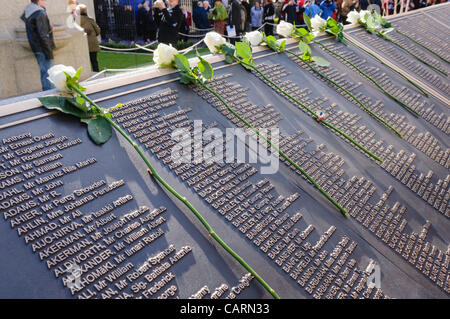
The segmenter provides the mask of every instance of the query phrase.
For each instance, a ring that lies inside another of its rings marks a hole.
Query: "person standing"
[[[235,32],[236,33],[235,37],[231,38],[231,43],[233,44],[243,31],[242,24],[243,22],[241,10],[241,5],[239,1],[237,0],[233,0],[231,6],[231,12],[229,24],[230,26],[234,26]]]
[[[197,29],[207,29],[209,28],[208,23],[208,19],[207,14],[204,8],[203,7],[203,3],[202,1],[198,1],[196,6],[193,10],[193,20]]]
[[[245,9],[246,13],[245,26],[245,31],[249,31],[250,27],[250,21],[251,7],[248,1],[249,0],[242,0],[241,6],[242,5]]]
[[[149,42],[156,40],[157,26],[157,24],[154,18],[154,15],[149,3],[149,1],[145,1],[143,4],[144,13],[143,18],[143,29],[144,41]]]
[[[146,12],[145,8],[143,6],[145,1],[142,1],[144,2],[138,4],[137,17],[136,22],[136,26],[137,36],[144,36],[144,40],[145,40],[144,31],[144,27]]]
[[[263,19],[264,23],[266,23],[264,27],[264,33],[267,35],[272,35],[273,37],[273,27],[275,16],[275,9],[272,0],[265,0],[265,2],[263,14]]]
[[[252,31],[256,30],[261,27],[262,23],[263,9],[261,8],[260,3],[259,1],[256,1],[254,6],[251,9],[251,23]]]
[[[191,25],[191,13],[188,11],[186,6],[184,4],[181,8],[184,18],[184,20],[181,28],[181,32],[185,34],[189,34],[190,29]],[[185,40],[187,41],[188,39],[186,38]]]
[[[323,0],[320,5],[320,9],[322,10],[321,18],[322,18],[325,20],[333,16],[334,13],[337,8],[337,6],[335,2],[331,0]]]
[[[91,65],[94,72],[99,72],[99,70],[97,58],[97,54],[100,50],[98,39],[98,35],[100,35],[100,29],[95,20],[88,16],[87,7],[84,5],[79,5],[80,13],[80,25],[84,30],[87,35],[88,41],[89,52]]]
[[[228,17],[228,14],[221,0],[216,0],[215,3],[214,7],[210,12],[212,16],[212,18],[214,22],[214,31],[222,35],[224,35],[225,27],[225,21]]]
[[[179,32],[184,19],[184,16],[178,4],[178,0],[168,0],[168,9],[163,1],[159,2],[158,1],[153,5],[160,10],[160,14],[161,20],[159,27],[158,38],[158,42],[163,43],[171,44],[174,46],[176,46],[179,37],[178,32]]]
[[[212,11],[210,4],[208,3],[210,2],[206,0],[202,3],[204,11],[206,15],[206,21],[208,30],[211,26],[212,22],[212,16],[210,15],[211,9]]]
[[[48,71],[54,64],[54,58],[53,51],[55,48],[52,29],[46,11],[46,0],[31,0],[31,3],[26,8],[21,18],[25,22],[27,37],[31,48],[34,54],[40,69],[40,78],[43,91],[54,88],[53,84],[48,79]]]
[[[340,22],[345,23],[343,24],[347,24],[350,22],[347,22],[347,17],[349,12],[355,10],[359,8],[359,1],[357,0],[343,0],[341,8],[340,17]]]
[[[314,18],[316,15],[321,13],[321,10],[319,6],[315,4],[315,1],[313,0],[309,0],[311,1],[306,1],[305,8],[305,14],[309,16],[310,18]]]
[[[287,22],[295,25],[299,25],[298,17],[299,11],[299,7],[296,5],[294,0],[289,0],[288,4],[285,9],[285,13],[286,13],[285,17]]]

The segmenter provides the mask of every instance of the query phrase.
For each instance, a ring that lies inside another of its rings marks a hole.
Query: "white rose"
[[[72,67],[59,64],[52,67],[48,70],[48,80],[53,83],[56,88],[62,91],[66,91],[66,76],[64,72],[71,76],[72,77],[76,74],[76,70]]]
[[[370,11],[366,10],[361,10],[359,14],[360,15],[359,19],[360,17],[361,22],[366,23],[365,15],[368,14],[370,15]]]
[[[174,55],[178,53],[178,51],[170,45],[167,45],[163,43],[160,43],[154,52],[153,59],[153,60],[158,67],[162,68],[171,66],[172,63],[174,59]]]
[[[252,46],[257,46],[262,42],[263,38],[262,33],[258,31],[253,31],[245,34],[244,38],[248,40]]]
[[[224,43],[225,45],[226,41],[224,37],[223,37],[218,33],[212,31],[207,33],[204,39],[204,41],[211,53],[217,53],[218,51],[216,47],[221,47]]]
[[[358,23],[358,19],[360,19],[360,14],[355,10],[350,12],[349,12],[347,16],[347,22],[351,23],[353,25],[357,25]]]
[[[315,17],[310,20],[311,21],[311,25],[312,31],[323,31],[327,24],[326,20],[322,19],[319,15],[316,15]]]
[[[277,26],[277,30],[276,28],[277,34],[282,35],[282,36],[287,38],[290,37],[294,30],[293,28],[294,28],[292,24],[284,21],[282,20]]]

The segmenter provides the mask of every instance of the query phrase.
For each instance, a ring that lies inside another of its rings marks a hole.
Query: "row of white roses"
[[[158,67],[162,68],[171,66],[174,60],[174,56],[179,52],[175,48],[169,45],[160,42],[154,53],[153,60]],[[73,77],[76,72],[73,67],[62,65],[54,65],[49,71],[49,79],[55,86],[59,90],[64,91],[66,84],[66,77],[64,72]],[[211,53],[218,53],[218,48],[227,43],[226,39],[218,33],[212,31],[207,33],[204,39],[204,41]],[[259,31],[253,31],[245,34],[244,39],[253,46],[259,46],[263,41],[263,34]],[[282,21],[277,26],[277,33],[285,38],[289,38],[294,31],[294,26],[290,23]],[[317,33],[324,30],[326,27],[326,21],[317,15],[311,20],[312,31]]]
[[[167,45],[162,43],[158,45],[154,55],[153,61],[160,67],[166,67],[171,65],[175,54],[178,54],[177,50],[170,45]],[[210,32],[206,34],[204,41],[211,53],[216,53],[218,52],[217,48],[227,43],[226,38],[215,32]],[[349,13],[347,17],[347,21],[356,26],[359,22],[366,23],[367,14],[371,14],[371,12],[367,10],[362,10],[358,12],[355,10]],[[320,32],[325,31],[327,27],[327,21],[318,15],[311,19],[311,28],[314,35],[316,35]],[[291,37],[294,31],[294,25],[285,21],[281,21],[277,26],[276,30],[278,34],[286,38]],[[245,34],[243,38],[253,46],[257,46],[261,44],[263,40],[263,34],[259,31],[253,31]]]
[[[170,45],[160,43],[154,53],[153,61],[160,67],[166,67],[171,65],[175,55],[179,52]],[[226,39],[218,33],[211,31],[206,34],[204,41],[211,53],[218,53],[218,48],[227,43]],[[263,41],[263,36],[262,32],[256,30],[245,34],[243,38],[253,46],[259,46]],[[294,25],[285,21],[281,21],[277,26],[277,33],[286,38],[290,37],[294,31]],[[318,32],[323,31],[326,26],[326,21],[317,15],[315,18],[311,19],[311,25],[313,32]]]
[[[366,20],[368,16],[368,15],[372,15],[371,11],[367,10],[362,10],[359,12],[355,10],[352,11],[348,13],[346,21],[353,25],[358,25],[360,21],[361,22],[364,23],[368,22]]]
[[[171,66],[175,56],[178,52],[175,48],[170,45],[160,43],[154,53],[153,59],[156,65],[161,68]],[[74,76],[76,72],[74,68],[62,65],[56,65],[49,70],[49,79],[59,90],[65,90],[66,80],[64,72],[71,76]],[[211,53],[216,53],[218,52],[217,48],[227,43],[226,38],[215,32],[210,32],[206,34],[204,41]],[[371,14],[371,12],[367,10],[362,10],[358,12],[355,10],[349,13],[347,17],[347,21],[354,25],[358,25],[361,22],[366,23],[367,14]],[[317,15],[311,19],[311,28],[314,35],[325,30],[328,22]],[[277,26],[276,30],[278,34],[288,39],[294,32],[294,26],[290,23],[282,21]],[[244,39],[253,46],[257,46],[261,44],[263,40],[263,34],[259,31],[253,31],[245,34]]]

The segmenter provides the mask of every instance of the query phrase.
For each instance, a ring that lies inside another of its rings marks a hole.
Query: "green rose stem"
[[[235,57],[235,60],[242,64],[247,68],[255,71],[263,78],[272,85],[280,92],[287,97],[292,101],[300,106],[306,110],[316,119],[319,118],[317,114],[304,104],[286,92],[270,79],[256,67],[252,64],[247,63]],[[330,128],[341,135],[357,147],[370,156],[379,162],[383,162],[383,160],[366,149],[353,139],[345,133],[324,120],[322,120],[319,122]]]
[[[428,92],[418,84],[413,81],[404,75],[400,72],[388,65],[380,59],[377,56],[366,50],[353,41],[348,39],[347,37],[344,37],[346,41],[347,41],[353,45],[371,56],[377,60],[382,64],[399,75],[406,80],[420,91],[425,97],[429,97],[429,96]],[[389,94],[385,92],[384,93],[388,94],[391,98],[395,99],[398,103],[402,104],[401,102],[397,101],[394,97]],[[336,55],[342,58],[342,59],[346,60],[346,59],[338,54]],[[327,49],[322,43],[318,42],[321,45]],[[334,52],[330,50],[333,54]],[[351,64],[349,61],[347,62]]]
[[[211,88],[201,81],[197,81],[201,86],[218,98],[223,105],[235,116],[242,122],[259,136],[261,137],[289,163],[292,165],[326,197],[332,204],[338,208],[341,213],[345,216],[349,216],[348,212],[331,197],[312,177],[295,162],[291,159],[278,148],[273,144],[271,140],[263,135],[247,121],[238,114],[235,110],[231,108],[228,104],[215,90]]]
[[[424,45],[420,43],[411,37],[406,34],[402,32],[397,29],[395,29],[396,32],[403,36],[407,38],[416,44],[420,46],[424,49],[435,55],[435,56],[448,63],[450,63],[450,61],[446,59],[431,49]]]
[[[448,74],[444,71],[428,62],[418,56],[400,44],[396,42],[395,42],[391,39],[384,36],[379,33],[376,34],[387,41],[392,43],[419,61],[438,72],[445,76],[448,76]]]
[[[373,112],[360,101],[356,96],[333,80],[328,77],[315,68],[313,67],[311,62],[303,61],[301,57],[297,54],[289,50],[284,49],[284,52],[288,53],[296,57],[301,61],[302,61],[313,71],[321,77],[331,83],[337,87],[342,90],[352,98],[367,112],[393,131],[401,138],[402,138],[401,134],[388,123],[383,119]]]
[[[414,114],[415,116],[420,117],[420,114],[409,106],[395,97],[384,89],[375,79],[368,75],[355,65],[347,59],[341,55],[326,47],[325,45],[318,41],[312,41],[318,44],[325,50],[331,54],[341,59],[350,65],[363,76],[373,83],[385,94],[394,100],[402,106]],[[346,40],[362,50],[375,58],[383,64],[388,66],[372,54],[346,38]],[[407,80],[411,83],[418,88],[419,87],[392,68],[390,69],[398,73]],[[420,91],[428,96],[423,90]]]
[[[155,170],[139,147],[113,120],[108,117],[103,115],[101,108],[76,86],[68,83],[69,88],[74,90],[94,107],[95,107],[101,117],[102,117],[112,125],[134,148],[146,164],[148,168],[148,173],[161,183],[164,187],[184,204],[193,213],[206,229],[211,237],[215,239],[226,251],[235,259],[260,282],[263,287],[276,299],[280,299],[276,292],[234,251],[222,240],[203,217],[190,202],[171,187]]]

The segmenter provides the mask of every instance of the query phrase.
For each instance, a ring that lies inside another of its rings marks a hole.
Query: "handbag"
[[[236,31],[235,26],[233,26],[227,25],[226,29],[227,31],[227,35],[230,37],[235,37],[236,35]]]

